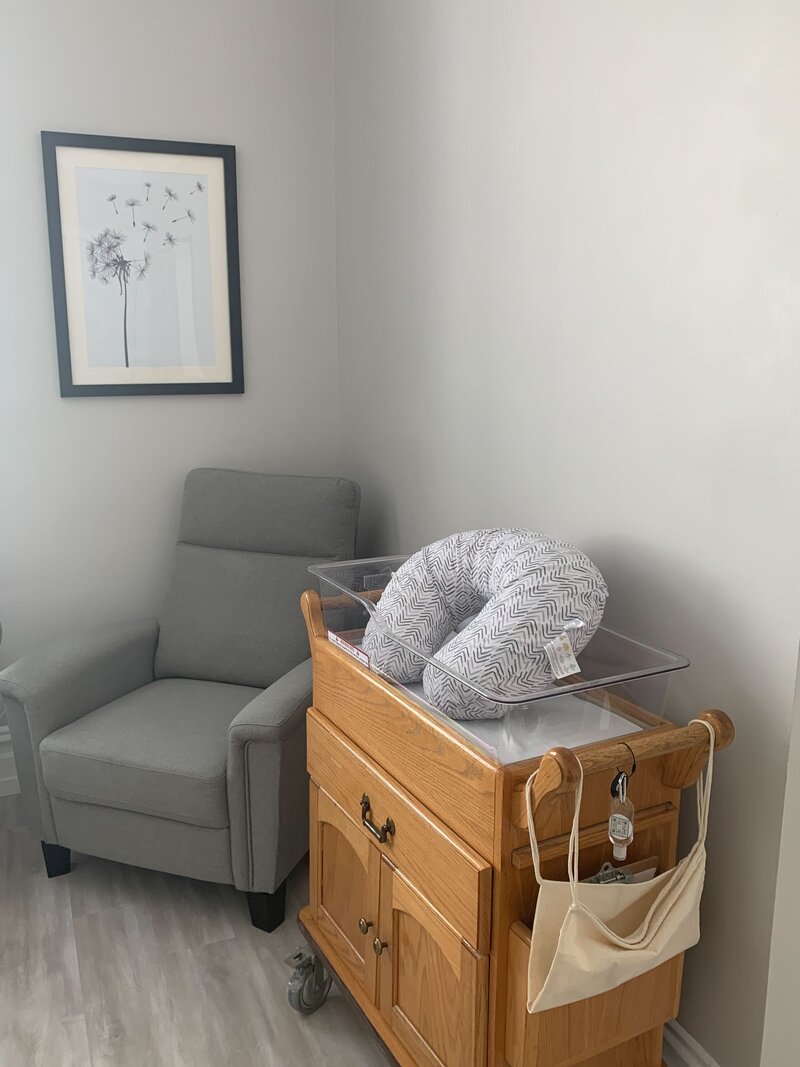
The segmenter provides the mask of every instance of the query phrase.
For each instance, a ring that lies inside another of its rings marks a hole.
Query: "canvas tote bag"
[[[712,725],[700,720],[710,733],[710,750],[707,768],[697,781],[698,839],[687,856],[674,868],[643,884],[584,884],[578,882],[579,822],[583,783],[583,771],[578,786],[568,857],[569,882],[542,880],[531,801],[532,774],[526,786],[527,814],[535,876],[540,888],[533,925],[528,974],[528,1012],[539,1012],[601,994],[642,974],[696,944],[699,939],[699,908],[704,883],[706,859],[705,846],[713,771],[715,736]]]

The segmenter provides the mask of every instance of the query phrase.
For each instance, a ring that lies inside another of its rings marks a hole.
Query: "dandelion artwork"
[[[146,189],[161,191],[169,204],[189,195],[203,179],[198,177],[115,171],[111,174],[95,168],[79,168],[76,172],[79,223],[84,247],[88,283],[84,289],[89,365],[98,367],[159,368],[179,359],[182,365],[209,366],[214,360],[210,289],[208,220],[198,203],[170,219],[170,240],[159,246],[155,240],[162,221],[157,201],[148,202]],[[114,208],[120,207],[112,228],[100,224],[97,208],[101,203],[108,212],[109,195]],[[104,185],[113,180],[114,192],[105,194]],[[144,292],[140,283],[146,282],[155,292]]]
[[[226,146],[174,144],[174,151],[164,151],[165,142],[66,134],[43,134],[62,396],[174,392],[243,392],[235,211],[234,150]]]

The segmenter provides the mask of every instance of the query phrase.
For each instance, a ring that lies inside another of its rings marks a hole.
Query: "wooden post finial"
[[[314,639],[327,636],[319,593],[314,590],[307,590],[302,593],[300,600],[301,609],[306,622],[309,640],[313,655]]]

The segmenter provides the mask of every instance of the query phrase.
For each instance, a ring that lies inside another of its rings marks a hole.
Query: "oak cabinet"
[[[638,817],[631,859],[655,857],[661,871],[675,866],[681,793],[695,782],[708,757],[708,732],[701,722],[679,727],[608,692],[597,705],[599,689],[575,696],[602,712],[608,703],[632,723],[630,736],[589,744],[578,751],[584,775],[575,776],[575,756],[561,747],[515,764],[501,765],[428,710],[329,641],[319,596],[307,592],[302,599],[313,659],[313,704],[307,715],[307,763],[310,779],[310,904],[299,913],[300,926],[366,1018],[399,1067],[661,1067],[663,1024],[678,1013],[683,959],[679,956],[606,994],[532,1015],[527,1012],[527,962],[538,889],[533,873],[526,796],[530,776],[537,771],[531,803],[545,878],[565,880],[577,781],[584,780],[581,814],[581,878],[597,870],[612,854],[607,834],[609,784],[617,770],[634,756],[638,769],[629,784]],[[718,750],[732,743],[734,728],[722,711],[708,711],[699,716],[713,727]]]

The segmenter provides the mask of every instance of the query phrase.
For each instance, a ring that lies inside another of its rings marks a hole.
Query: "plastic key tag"
[[[623,861],[627,858],[627,850],[633,840],[634,834],[633,824],[634,820],[634,807],[627,795],[627,787],[628,775],[624,772],[618,772],[612,783],[611,789],[612,801],[609,822],[609,839],[613,846],[614,860]]]

